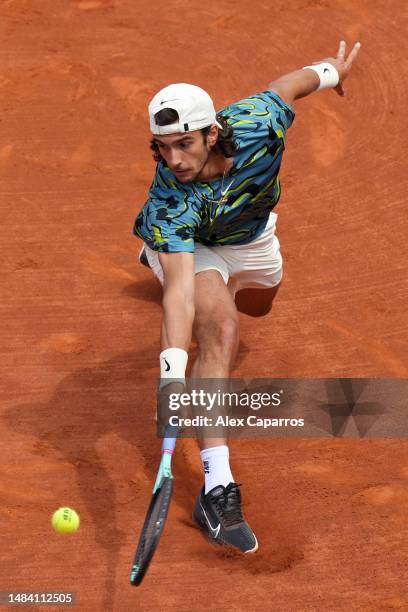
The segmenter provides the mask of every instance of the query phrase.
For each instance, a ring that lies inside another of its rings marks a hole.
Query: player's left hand
[[[344,91],[343,83],[350,71],[352,65],[359,52],[361,45],[358,41],[355,43],[346,60],[346,41],[340,41],[340,42],[336,58],[327,58],[318,62],[313,62],[313,64],[317,64],[323,61],[331,63],[337,70],[339,74],[339,83],[334,89],[340,96],[344,96],[346,92]]]

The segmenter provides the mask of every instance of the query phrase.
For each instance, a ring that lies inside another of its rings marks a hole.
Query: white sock
[[[200,451],[200,453],[203,464],[205,480],[205,494],[207,494],[210,490],[219,485],[227,486],[231,482],[235,482],[230,469],[229,460],[229,448],[225,445],[219,445],[221,446],[212,447]]]

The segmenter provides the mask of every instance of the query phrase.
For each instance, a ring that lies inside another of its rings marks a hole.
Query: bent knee
[[[238,318],[230,315],[226,315],[213,318],[208,317],[197,320],[195,324],[195,333],[200,349],[200,353],[216,353],[218,359],[220,355],[230,355],[235,352],[239,341],[239,323]]]

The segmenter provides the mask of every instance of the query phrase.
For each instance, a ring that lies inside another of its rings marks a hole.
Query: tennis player
[[[277,216],[274,211],[281,194],[279,173],[286,142],[286,133],[295,118],[294,102],[321,89],[333,89],[342,97],[345,93],[343,85],[361,46],[356,42],[347,58],[345,41],[341,41],[336,55],[294,71],[270,82],[264,90],[225,107],[217,113],[209,94],[192,84],[171,84],[157,93],[149,104],[151,143],[157,165],[147,200],[135,221],[134,233],[144,241],[140,261],[149,266],[163,286],[160,373],[162,387],[184,384],[189,351],[193,332],[198,344],[199,354],[191,369],[191,378],[227,379],[231,373],[238,348],[239,322],[235,297],[238,291],[245,289],[257,294],[260,290],[269,305],[282,279],[282,258],[276,231]],[[242,514],[240,490],[231,471],[226,438],[200,438],[204,485],[197,498],[192,518],[213,542],[232,546],[246,553],[256,552],[258,540]]]

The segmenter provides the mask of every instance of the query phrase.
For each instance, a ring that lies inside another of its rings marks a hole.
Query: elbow
[[[269,83],[268,88],[271,91],[275,93],[280,97],[282,101],[289,105],[293,105],[294,100],[297,99],[297,93],[291,85],[286,82],[282,81],[276,81]]]

